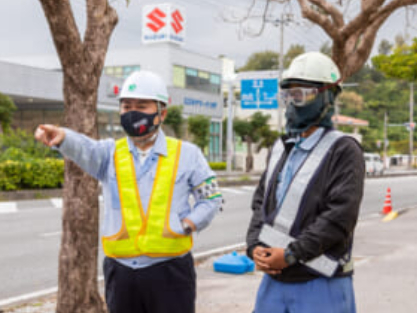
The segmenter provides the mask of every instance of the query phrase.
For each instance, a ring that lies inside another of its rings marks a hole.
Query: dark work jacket
[[[303,197],[300,209],[290,235],[297,239],[289,245],[291,249],[299,260],[308,261],[324,253],[332,258],[340,259],[350,254],[353,242],[354,229],[358,218],[359,209],[363,194],[365,171],[365,166],[362,148],[355,139],[348,137],[342,137],[330,148],[322,165],[313,176]],[[252,202],[253,214],[247,234],[247,255],[253,259],[252,252],[257,245],[265,245],[259,241],[258,237],[264,221],[262,211],[264,199],[266,170],[265,171],[255,192]],[[277,280],[287,282],[296,282],[307,281],[319,277],[319,274],[298,263],[284,269],[280,275],[271,276]],[[271,178],[272,188],[265,204],[266,215],[276,209],[276,189],[278,184],[277,179],[279,173],[282,169],[294,144],[285,144],[286,136],[278,139],[284,141],[285,151]],[[342,276],[351,275],[352,271],[343,273],[340,266],[335,276]]]

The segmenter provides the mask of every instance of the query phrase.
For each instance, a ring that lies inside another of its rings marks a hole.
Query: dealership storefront
[[[222,64],[220,59],[205,56],[180,48],[185,39],[185,25],[186,19],[184,9],[175,5],[167,4],[145,6],[143,10],[142,45],[139,49],[119,51],[108,51],[99,89],[98,104],[98,111],[99,133],[101,138],[122,136],[123,132],[119,124],[117,95],[124,78],[134,71],[141,70],[150,70],[160,75],[167,84],[170,97],[170,105],[182,105],[185,118],[195,115],[203,115],[210,118],[210,143],[205,152],[210,161],[220,161],[222,157],[222,131],[223,101],[221,93],[221,78]],[[18,108],[14,116],[13,127],[33,131],[36,126],[41,123],[63,124],[63,110],[62,73],[56,56],[51,56],[39,63],[39,58],[15,59],[0,63],[0,92],[12,97]],[[155,18],[161,19],[156,25]]]

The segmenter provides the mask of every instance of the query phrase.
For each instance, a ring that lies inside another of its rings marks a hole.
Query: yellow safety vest
[[[127,258],[145,255],[151,257],[164,257],[181,255],[191,250],[193,244],[192,237],[174,232],[170,227],[170,210],[181,149],[181,141],[166,136],[167,148],[167,156],[159,156],[156,174],[147,210],[145,215],[142,205],[137,185],[133,158],[128,146],[127,137],[117,141],[114,158],[122,218],[122,224],[120,230],[114,235],[101,237],[105,256],[119,258]]]

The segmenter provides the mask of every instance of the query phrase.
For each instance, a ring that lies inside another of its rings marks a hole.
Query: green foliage
[[[271,150],[276,140],[279,138],[280,134],[279,132],[275,130],[271,130],[269,126],[265,124],[265,126],[261,128],[260,132],[261,138],[258,145],[257,149],[258,153],[262,148],[266,148],[269,152]]]
[[[206,116],[201,115],[198,115],[194,116],[190,116],[188,119],[188,128],[189,132],[193,135],[193,142],[203,151],[205,147],[209,144],[210,126],[210,118]]]
[[[59,153],[39,143],[34,138],[34,136],[23,131],[12,131],[7,134],[0,135],[0,190],[13,190],[26,189],[49,188],[57,188],[62,186],[64,178],[64,160],[58,159]]]
[[[417,38],[415,38],[410,46],[403,44],[396,47],[391,55],[385,55],[381,54],[372,58],[372,61],[375,67],[381,71],[388,77],[402,79],[407,81],[412,82],[417,80]]]
[[[299,55],[305,53],[305,47],[302,45],[294,44],[296,45],[291,45],[286,54],[284,57],[284,68],[288,68],[290,65],[293,59]]]
[[[184,107],[175,105],[176,106],[170,106],[167,111],[168,111],[166,119],[164,120],[164,124],[170,126],[173,130],[175,134],[176,138],[181,138],[182,134],[182,128],[184,121],[184,119],[182,115],[183,108]]]
[[[278,69],[278,60],[279,54],[273,51],[269,50],[266,51],[254,53],[250,56],[246,63],[243,67],[238,69],[239,72],[243,71],[247,71],[264,70]]]
[[[33,134],[31,134],[22,130],[18,130],[16,131],[11,131],[6,134],[0,134],[0,151],[3,155],[3,152],[10,148],[14,148],[22,150],[24,154],[28,156],[28,158],[59,158],[59,153],[51,149],[36,141]],[[14,160],[13,158],[9,158],[10,160]]]
[[[332,57],[332,47],[330,42],[328,41],[324,42],[320,48],[320,52],[329,56],[330,57]]]
[[[0,162],[6,161],[9,160],[22,162],[23,161],[30,159],[30,156],[21,149],[14,147],[8,147],[0,156]]]
[[[250,55],[246,63],[243,67],[238,69],[239,72],[246,71],[271,70],[279,68],[279,53],[269,50],[261,52],[257,52]],[[295,57],[305,52],[305,47],[302,45],[296,45],[291,45],[287,52],[284,56],[284,68],[287,68]]]
[[[62,186],[64,179],[64,161],[62,160],[46,158],[48,159],[41,159],[26,161],[14,161],[8,160],[0,163],[0,190],[4,190],[8,191],[11,190],[26,189],[49,188],[57,188]]]
[[[265,115],[260,112],[256,112],[251,116],[249,120],[243,120],[236,118],[233,123],[233,129],[236,134],[241,137],[243,141],[247,141],[248,139],[252,142],[258,142],[261,137],[262,131],[265,127],[265,126],[269,127],[267,124],[270,118],[270,115]]]
[[[8,133],[10,130],[10,125],[12,121],[13,113],[17,109],[11,98],[1,93],[0,94],[0,122],[2,129],[4,133]]]
[[[378,47],[378,53],[382,55],[386,55],[390,54],[391,50],[392,50],[393,46],[388,40],[384,39],[380,42],[380,43]]]
[[[209,165],[212,170],[225,170],[226,168],[226,162],[209,162]]]

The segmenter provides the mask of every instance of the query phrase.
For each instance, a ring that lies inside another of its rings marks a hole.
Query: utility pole
[[[233,109],[232,105],[233,101],[233,80],[229,80],[228,83],[228,100],[227,102],[228,106],[228,110],[227,131],[227,159],[226,170],[229,175],[232,171],[231,164],[232,166],[233,146],[232,130],[233,124]]]
[[[414,87],[413,83],[410,83],[410,112],[409,131],[409,152],[410,156],[409,163],[409,168],[412,169],[413,163],[413,138],[414,126],[413,118],[414,98]]]
[[[387,132],[388,116],[386,111],[385,110],[384,119],[384,137],[383,150],[384,148],[383,154],[384,166],[384,170],[388,169],[387,168],[387,143],[388,145],[387,138]]]
[[[282,120],[283,110],[280,99],[279,93],[280,87],[279,89],[279,84],[282,80],[284,64],[284,22],[284,14],[281,14],[280,31],[280,39],[279,60],[279,78],[277,82],[278,83],[277,94],[278,111],[277,122],[277,128],[278,132],[282,132],[283,128],[283,122]]]
[[[278,78],[277,82],[278,86],[277,90],[279,91],[279,85],[282,79],[284,66],[284,26],[288,25],[291,22],[293,22],[293,18],[292,14],[286,14],[282,13],[280,18],[272,20],[270,19],[265,19],[265,22],[269,22],[276,26],[280,26],[280,40],[278,60]],[[283,108],[280,104],[281,100],[280,102],[279,92],[277,94],[278,109],[277,112],[277,131],[282,133],[283,129],[283,123],[282,119],[283,113]]]

